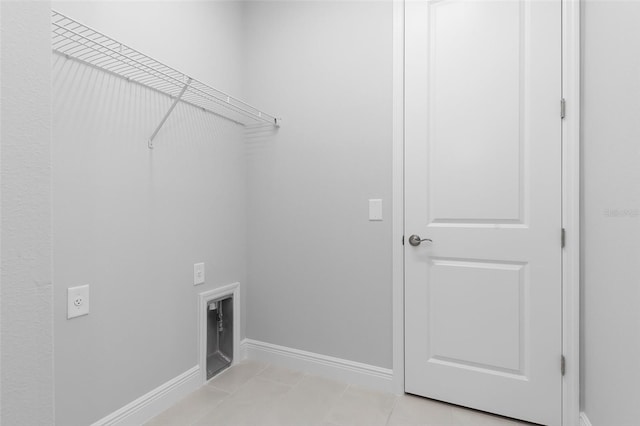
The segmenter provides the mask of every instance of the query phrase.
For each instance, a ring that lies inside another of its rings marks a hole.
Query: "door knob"
[[[409,237],[409,241],[410,245],[415,246],[419,246],[421,243],[425,241],[432,242],[432,240],[427,238],[423,239],[420,238],[420,236],[414,234]]]

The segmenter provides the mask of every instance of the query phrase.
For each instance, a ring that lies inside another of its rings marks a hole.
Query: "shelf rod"
[[[189,78],[187,82],[182,89],[180,93],[176,98],[171,106],[160,123],[155,130],[149,139],[148,144],[149,149],[153,149],[153,141],[156,136],[165,123],[169,116],[172,112],[180,100],[191,83],[193,79]]]

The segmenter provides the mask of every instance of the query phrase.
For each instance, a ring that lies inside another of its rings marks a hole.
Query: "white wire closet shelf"
[[[99,32],[52,9],[52,47],[54,51],[67,57],[100,69],[166,94],[175,99],[167,113],[149,139],[149,147],[153,148],[153,140],[177,104],[181,101],[221,116],[242,125],[265,123],[278,127],[280,119],[264,112],[224,92],[195,79]]]

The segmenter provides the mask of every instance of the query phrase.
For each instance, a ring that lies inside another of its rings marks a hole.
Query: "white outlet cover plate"
[[[203,263],[196,263],[198,264],[194,264],[194,285],[204,284],[205,280],[205,264]]]
[[[383,220],[382,213],[382,199],[369,199],[369,220],[372,221],[381,221]]]
[[[68,306],[67,319],[71,319],[79,316],[88,315],[89,313],[89,285],[80,286],[68,288]]]

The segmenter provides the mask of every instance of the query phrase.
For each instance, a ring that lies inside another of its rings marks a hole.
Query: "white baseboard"
[[[122,426],[141,425],[153,417],[159,414],[174,404],[185,396],[199,388],[202,384],[199,366],[195,366],[187,371],[165,383],[116,411],[92,424],[92,426]]]
[[[286,347],[244,338],[241,344],[241,353],[246,358],[269,363],[300,371],[350,383],[356,385],[392,393],[394,392],[393,373],[391,369],[384,368],[338,358]]]
[[[587,416],[584,412],[581,412],[580,415],[580,426],[592,426],[592,425]]]

